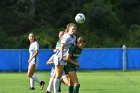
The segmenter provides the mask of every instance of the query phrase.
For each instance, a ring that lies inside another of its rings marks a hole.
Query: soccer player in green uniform
[[[77,37],[76,45],[71,46],[69,49],[68,53],[66,57],[66,62],[68,63],[64,66],[64,70],[66,74],[68,74],[69,79],[70,77],[70,82],[68,88],[69,93],[79,93],[79,89],[80,85],[76,74],[76,68],[79,67],[80,67],[78,62],[78,58],[80,55],[84,46],[85,46],[86,41],[85,40],[83,37],[79,37],[78,39]]]

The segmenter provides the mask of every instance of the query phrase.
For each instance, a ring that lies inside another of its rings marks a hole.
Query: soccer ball
[[[78,13],[75,17],[75,21],[78,23],[84,23],[85,21],[85,15],[82,13]]]

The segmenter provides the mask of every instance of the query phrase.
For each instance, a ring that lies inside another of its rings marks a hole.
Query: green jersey
[[[77,62],[78,61],[78,57],[79,57],[82,51],[83,50],[78,47],[73,45],[73,46],[70,47],[68,53],[72,55],[71,60],[72,58],[72,60]],[[68,62],[67,62],[66,66],[76,66],[72,64]]]
[[[58,49],[60,49],[60,40],[58,40],[55,48]]]

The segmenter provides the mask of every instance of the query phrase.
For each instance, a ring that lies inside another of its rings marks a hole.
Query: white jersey
[[[64,44],[63,56],[63,60],[65,60],[68,50],[75,42],[76,40],[76,36],[74,35],[70,35],[69,33],[65,33],[67,34],[64,34],[61,40],[61,43]]]
[[[29,58],[31,58],[37,49],[38,51],[39,49],[39,45],[35,40],[34,42],[30,44],[29,49],[29,54],[30,54]],[[33,58],[31,62],[30,61],[29,66],[32,64],[36,64],[37,67],[39,62],[38,54],[37,56]]]
[[[71,35],[68,33],[67,33],[63,35],[61,40],[61,44],[64,44],[63,57],[63,61],[61,62],[59,61],[60,55],[60,50],[58,50],[54,57],[54,64],[57,65],[65,65],[66,56],[68,52],[68,49],[74,44],[76,40],[76,36],[75,35]]]
[[[62,43],[65,45],[64,48],[65,49],[67,50],[68,49],[73,45],[76,40],[76,36],[75,35],[71,35],[68,33],[67,33],[63,35],[61,40],[61,44]]]

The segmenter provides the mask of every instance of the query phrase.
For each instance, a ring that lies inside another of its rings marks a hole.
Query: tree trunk
[[[35,0],[29,0],[29,15],[31,18],[32,20],[34,18],[35,14]]]

